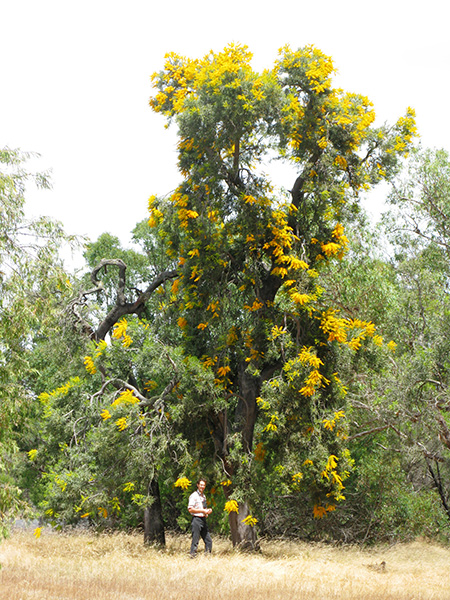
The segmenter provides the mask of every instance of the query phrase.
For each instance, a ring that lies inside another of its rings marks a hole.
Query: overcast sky
[[[164,128],[164,120],[148,107],[152,72],[162,69],[165,53],[174,51],[197,59],[212,50],[219,51],[232,41],[248,45],[254,56],[255,70],[273,66],[279,48],[287,43],[295,48],[312,43],[333,58],[338,71],[336,86],[369,96],[375,106],[378,122],[394,122],[411,105],[415,110],[423,145],[450,149],[450,121],[449,117],[450,65],[449,5],[445,0],[409,1],[397,0],[281,1],[226,0],[220,3],[191,0],[160,2],[145,0],[0,0],[0,145],[38,152],[42,156],[33,167],[52,170],[53,190],[29,194],[29,215],[48,215],[62,221],[69,233],[85,234],[93,239],[106,230],[127,242],[135,222],[147,217],[147,198],[152,194],[166,194],[180,181],[176,171],[175,132]]]

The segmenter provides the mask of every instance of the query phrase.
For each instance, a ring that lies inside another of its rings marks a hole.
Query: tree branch
[[[129,314],[139,314],[154,291],[162,284],[169,279],[174,278],[178,275],[178,271],[173,270],[171,271],[166,271],[158,275],[152,283],[147,288],[144,292],[142,292],[134,302],[125,302],[121,303],[121,297],[118,291],[118,302],[115,307],[113,307],[105,318],[100,324],[95,332],[94,336],[97,341],[104,339],[107,334],[122,316]]]

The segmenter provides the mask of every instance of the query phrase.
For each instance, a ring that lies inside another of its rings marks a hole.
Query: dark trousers
[[[210,535],[208,529],[205,517],[199,517],[193,516],[191,527],[192,531],[192,540],[190,552],[191,556],[195,555],[196,553],[200,537],[202,538],[205,544],[205,552],[210,553],[212,549],[212,540]]]

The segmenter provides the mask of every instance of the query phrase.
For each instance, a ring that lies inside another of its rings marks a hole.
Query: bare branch
[[[352,440],[376,433],[383,431],[390,428],[390,425],[383,425],[385,426],[376,427],[366,431],[360,432],[351,436],[348,437],[347,440],[352,441]]]
[[[138,314],[142,311],[153,292],[166,281],[178,276],[178,271],[173,270],[160,273],[147,288],[144,292],[142,292],[134,302],[125,302],[121,303],[124,298],[118,290],[118,301],[115,307],[113,307],[97,329],[94,336],[96,340],[102,340],[122,316],[129,314]],[[119,290],[121,285],[119,280]]]

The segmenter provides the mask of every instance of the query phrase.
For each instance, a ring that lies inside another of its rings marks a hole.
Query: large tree
[[[449,382],[449,295],[448,291],[450,235],[450,162],[448,153],[443,150],[425,150],[418,148],[412,154],[403,172],[395,181],[389,199],[392,211],[385,217],[392,252],[390,269],[396,281],[385,321],[385,329],[398,345],[390,368],[383,370],[380,377],[372,377],[358,400],[368,422],[384,428],[390,433],[390,440],[385,445],[400,452],[406,463],[414,461],[418,464],[415,479],[420,487],[433,487],[437,492],[446,515],[450,519],[450,473],[449,469],[450,427],[448,394]]]
[[[47,218],[27,219],[25,213],[25,197],[27,184],[33,183],[42,189],[50,186],[48,173],[33,173],[25,167],[32,154],[3,147],[0,151],[0,534],[6,531],[6,525],[14,512],[20,505],[20,491],[13,479],[11,473],[14,457],[19,447],[17,433],[31,410],[33,394],[30,385],[30,379],[33,375],[31,356],[35,337],[42,334],[55,320],[58,296],[70,285],[58,253],[64,243],[75,241],[65,234],[60,224]]]
[[[219,54],[211,53],[199,61],[169,54],[162,72],[153,75],[158,92],[150,101],[152,108],[178,125],[179,169],[184,179],[167,199],[150,198],[150,223],[166,243],[167,253],[178,276],[166,297],[166,309],[182,330],[185,353],[203,360],[204,368],[215,373],[216,397],[200,403],[194,418],[205,420],[214,441],[215,453],[225,478],[233,544],[255,545],[250,507],[253,494],[258,494],[254,463],[271,463],[271,477],[293,492],[308,492],[318,518],[336,507],[350,466],[344,439],[343,389],[336,372],[338,352],[357,350],[374,332],[373,324],[346,316],[329,304],[319,282],[322,265],[345,254],[347,243],[343,225],[357,208],[358,193],[396,174],[398,159],[409,150],[415,130],[412,109],[393,126],[373,127],[375,114],[367,97],[332,88],[331,79],[334,69],[331,59],[312,46],[295,51],[285,46],[273,69],[258,73],[251,68],[251,55],[246,47],[231,45]],[[265,172],[272,159],[284,160],[293,168],[290,192],[278,190]]]

